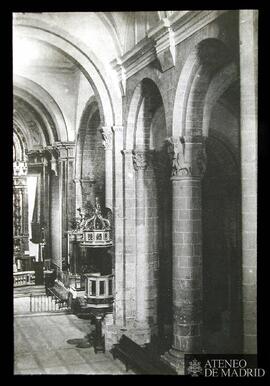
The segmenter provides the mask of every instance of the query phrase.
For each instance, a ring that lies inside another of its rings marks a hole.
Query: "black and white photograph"
[[[257,277],[258,47],[258,9],[213,10],[12,12],[13,158],[13,291],[14,375],[159,375],[197,377],[236,377],[263,378],[266,372],[257,361],[258,348]]]

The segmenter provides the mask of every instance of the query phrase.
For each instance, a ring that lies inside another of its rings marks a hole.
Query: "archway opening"
[[[35,262],[44,261],[46,257],[51,255],[50,250],[51,240],[49,210],[49,176],[48,161],[44,156],[44,150],[55,133],[52,132],[48,133],[47,126],[39,112],[27,101],[19,97],[15,96],[14,100],[13,139],[13,211],[14,255],[13,266],[15,271],[33,271]],[[58,137],[54,137],[56,141]]]
[[[167,132],[164,107],[161,95],[157,86],[152,80],[144,78],[136,88],[131,102],[126,135],[126,147],[132,150],[134,170],[127,174],[126,188],[133,186],[133,198],[135,205],[133,214],[127,207],[125,213],[130,213],[126,227],[134,226],[136,230],[135,250],[136,254],[136,278],[134,283],[136,295],[136,303],[135,307],[136,321],[148,326],[150,333],[150,337],[158,336],[159,347],[156,348],[164,352],[165,348],[161,347],[169,336],[171,325],[171,261],[170,257],[171,241],[171,200],[169,164],[165,143]],[[128,175],[133,176],[133,182],[128,179]],[[141,343],[138,337],[134,338]]]
[[[237,146],[238,128],[238,123],[229,111],[219,105],[212,111],[211,125],[215,125],[216,130],[210,127],[209,136],[206,140],[207,164],[206,172],[202,182],[202,225],[203,247],[203,343],[206,352],[217,353],[237,353],[241,348],[241,215],[241,192],[240,175]],[[221,132],[222,126],[232,135],[230,139]],[[230,119],[230,128],[225,128]],[[223,120],[220,119],[222,114]]]

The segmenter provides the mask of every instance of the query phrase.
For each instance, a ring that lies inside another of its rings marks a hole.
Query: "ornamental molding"
[[[175,65],[175,47],[180,43],[191,36],[204,27],[228,11],[226,10],[220,10],[212,11],[207,10],[205,11],[181,11],[175,12],[166,18],[161,19],[158,25],[148,31],[147,36],[128,52],[112,61],[111,66],[116,73],[124,96],[126,92],[126,83],[127,79],[145,67],[153,61],[158,60],[161,72],[167,71]]]
[[[121,86],[122,91],[125,96],[126,90],[126,80],[133,75],[143,68],[156,59],[155,48],[152,40],[146,37],[140,42],[131,50],[129,51],[120,58],[114,59],[111,63],[112,68],[116,73]]]
[[[203,11],[181,11],[177,13],[172,14],[169,18],[171,27],[174,32],[175,45],[177,45],[188,38],[201,29],[215,20],[223,14],[229,11],[227,10],[205,10]]]
[[[159,62],[162,72],[164,72],[171,68],[175,66],[175,46],[174,33],[170,25],[169,19],[166,18],[162,20],[162,25],[159,25],[148,32],[148,37],[154,41],[155,51],[156,56]]]

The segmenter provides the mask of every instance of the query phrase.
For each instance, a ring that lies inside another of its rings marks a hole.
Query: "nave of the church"
[[[14,297],[14,374],[123,374],[183,374],[185,354],[213,353],[222,354],[257,354],[257,46],[257,10],[215,10],[181,11],[122,12],[69,12],[13,13],[13,265]]]

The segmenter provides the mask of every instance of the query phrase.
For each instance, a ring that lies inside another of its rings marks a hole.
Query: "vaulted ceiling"
[[[27,92],[31,93],[43,103],[43,95],[48,95],[46,107],[50,110],[49,105],[53,104],[61,111],[63,122],[62,126],[67,130],[67,140],[74,140],[79,128],[81,115],[88,101],[96,92],[77,61],[60,50],[53,44],[40,37],[39,30],[46,31],[54,30],[56,36],[58,30],[63,32],[68,38],[72,37],[71,41],[80,42],[84,48],[83,54],[90,58],[95,56],[101,64],[107,75],[111,80],[115,76],[110,63],[132,49],[137,43],[146,38],[149,30],[154,27],[163,19],[171,15],[172,11],[158,11],[154,12],[91,12],[17,13],[13,14],[13,60],[14,82],[14,108],[22,116],[28,117],[32,113],[26,111],[29,106],[29,98],[25,99],[21,92],[18,94],[17,76],[26,84],[30,85]],[[35,133],[29,124],[28,128],[34,137]],[[35,93],[31,88],[31,84],[35,86]],[[41,145],[45,141],[38,141]],[[28,120],[34,122],[33,118]],[[24,87],[20,85],[20,90]]]

